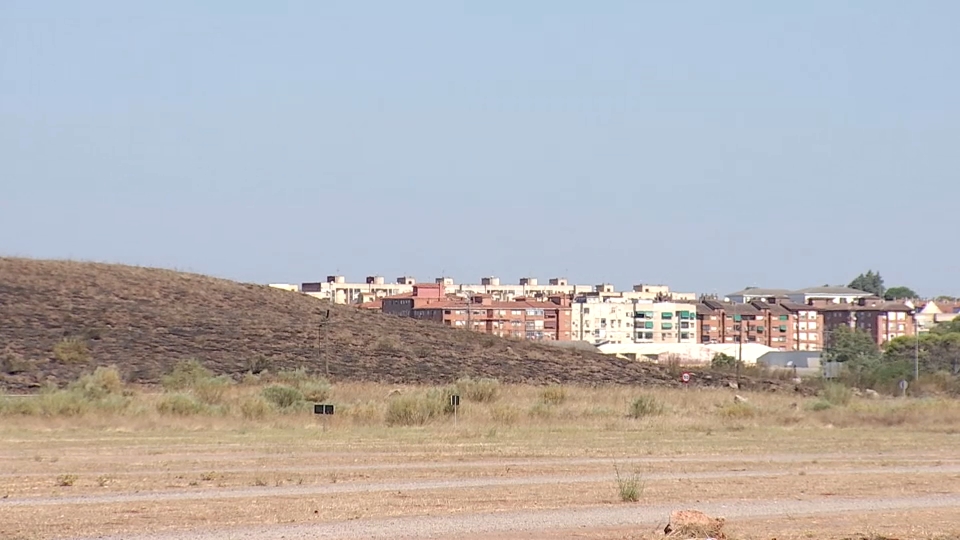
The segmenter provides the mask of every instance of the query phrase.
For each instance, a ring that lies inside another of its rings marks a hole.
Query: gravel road
[[[499,534],[562,529],[619,527],[637,527],[637,531],[649,531],[664,524],[670,511],[676,509],[676,505],[620,505],[613,507],[576,508],[420,517],[362,520],[315,524],[269,525],[251,527],[142,535],[129,535],[88,537],[76,540],[310,540],[354,538],[375,539],[433,538],[453,538],[463,535]],[[732,520],[737,518],[782,517],[850,512],[928,509],[960,506],[960,494],[921,497],[848,499],[844,498],[823,498],[811,500],[732,501],[694,505],[697,509]]]
[[[108,504],[123,503],[266,497],[284,497],[327,495],[349,493],[411,491],[536,485],[608,482],[613,481],[610,474],[588,475],[548,475],[504,477],[466,478],[460,479],[390,482],[328,484],[315,486],[291,486],[227,489],[199,489],[191,491],[166,491],[79,496],[14,498],[0,499],[0,508],[15,506],[41,506],[75,504]],[[805,471],[807,476],[843,474],[960,474],[960,465],[854,468],[822,468]],[[796,475],[797,471],[726,471],[683,473],[657,473],[643,474],[644,480],[660,480],[780,477]]]

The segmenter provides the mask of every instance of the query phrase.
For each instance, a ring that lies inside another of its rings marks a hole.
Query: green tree
[[[861,274],[849,283],[848,287],[868,292],[879,297],[883,297],[885,292],[883,280],[879,272],[875,273],[871,270],[864,274]]]
[[[882,355],[877,345],[869,334],[842,324],[828,333],[823,355],[824,360],[830,362],[840,362],[853,377],[853,384],[859,386],[864,382],[872,382],[871,374],[876,372],[880,366]]]
[[[904,299],[914,299],[919,297],[911,288],[903,286],[897,286],[886,290],[883,297],[887,300]]]
[[[960,334],[960,315],[951,321],[938,323],[931,329],[931,333],[936,334],[949,334],[953,333]]]
[[[884,363],[905,363],[913,367],[915,356],[918,360],[920,370],[925,373],[948,372],[954,375],[960,375],[960,332],[947,332],[942,331],[925,333],[918,336],[904,336],[896,338],[886,344],[883,357]]]

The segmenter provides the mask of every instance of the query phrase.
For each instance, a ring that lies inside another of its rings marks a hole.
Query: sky
[[[880,271],[888,286],[907,285],[924,295],[960,294],[960,251],[949,240],[958,226],[960,133],[960,3],[951,1],[663,2],[484,1],[474,2],[270,1],[221,0],[151,2],[2,0],[0,9],[0,255],[116,262],[179,269],[256,283],[321,281],[334,272],[360,282],[366,275],[415,276],[423,282],[442,275],[473,283],[490,274],[512,283],[525,276],[592,284],[666,283],[676,290],[724,294],[748,286],[791,288],[846,283],[868,269]]]

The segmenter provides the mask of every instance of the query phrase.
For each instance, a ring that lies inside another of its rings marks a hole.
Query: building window
[[[665,322],[661,324],[661,329],[664,330],[672,330],[674,324]]]
[[[673,313],[667,312],[662,312],[661,315],[661,319],[663,319],[667,320],[672,319],[673,315]]]
[[[780,315],[778,319],[782,321],[786,321],[789,320],[789,316],[787,315]]]
[[[786,332],[787,330],[787,325],[780,325],[778,328],[780,332]]]
[[[690,338],[690,334],[687,332],[681,332],[680,337],[681,339],[685,340]]]

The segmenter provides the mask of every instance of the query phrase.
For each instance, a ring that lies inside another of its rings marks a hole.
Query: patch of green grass
[[[834,382],[826,382],[820,395],[823,400],[835,406],[844,406],[848,404],[852,398],[853,392],[850,388],[842,384]]]
[[[476,380],[466,377],[458,380],[456,386],[459,393],[466,399],[473,402],[482,403],[492,402],[498,399],[500,395],[500,384],[498,380],[493,378],[481,378]]]

